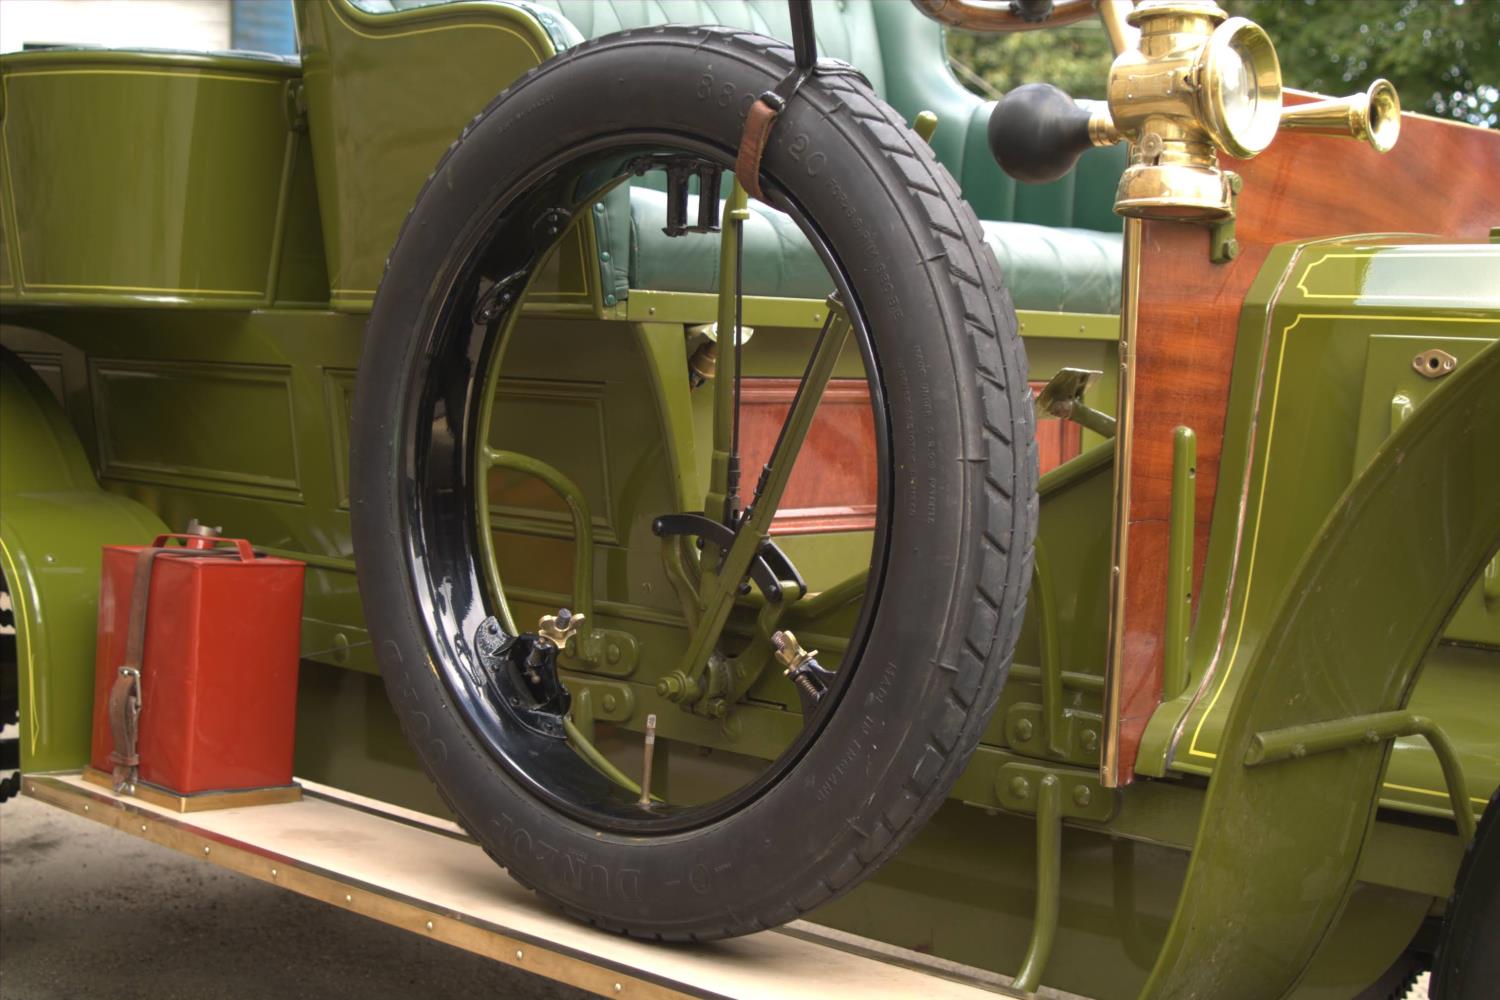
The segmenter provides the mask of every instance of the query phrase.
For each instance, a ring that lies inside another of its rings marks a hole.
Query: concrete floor
[[[358,997],[362,1000],[474,1000],[577,1000],[591,996],[239,875],[205,865],[164,848],[19,796],[0,806],[0,1000],[248,1000]]]

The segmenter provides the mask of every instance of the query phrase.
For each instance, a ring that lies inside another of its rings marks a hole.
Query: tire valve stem
[[[640,785],[641,790],[638,804],[643,807],[650,807],[651,803],[650,787],[656,731],[657,718],[655,714],[647,714],[643,751],[643,770]]]
[[[785,674],[816,704],[827,690],[815,678],[815,673],[821,673],[816,660],[818,650],[804,651],[793,632],[786,630],[774,632],[771,638],[777,660],[783,665]]]

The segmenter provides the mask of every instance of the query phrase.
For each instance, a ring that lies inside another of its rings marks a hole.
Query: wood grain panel
[[[861,379],[834,379],[826,391],[770,530],[777,535],[873,530],[876,510],[877,468],[872,414],[867,384]],[[792,401],[799,380],[790,378],[745,378],[742,388],[743,481],[752,490]],[[1054,419],[1039,420],[1037,430],[1041,473],[1047,472],[1081,452],[1082,431],[1078,425]],[[1033,396],[1047,383],[1031,382]]]
[[[1135,406],[1129,470],[1130,507],[1126,517],[1127,559],[1123,600],[1120,711],[1117,721],[1122,780],[1131,777],[1141,735],[1160,698],[1173,431],[1179,424],[1194,428],[1198,438],[1194,594],[1201,583],[1210,520],[1221,474],[1219,463],[1238,319],[1246,293],[1272,246],[1287,241],[1369,232],[1405,232],[1483,238],[1500,220],[1500,133],[1406,114],[1398,147],[1382,156],[1359,142],[1282,132],[1269,151],[1250,161],[1223,161],[1245,179],[1238,205],[1237,236],[1243,250],[1234,262],[1218,265],[1210,262],[1205,228],[1149,221],[1144,226],[1136,354]],[[1225,469],[1223,489],[1237,489],[1240,469]],[[1289,94],[1288,104],[1310,100],[1309,94]]]
[[[873,417],[867,384],[861,379],[834,379],[826,389],[770,529],[774,535],[867,530],[874,528],[877,494],[877,472]],[[746,378],[742,385],[742,494],[751,493],[776,441],[799,382],[796,378]]]

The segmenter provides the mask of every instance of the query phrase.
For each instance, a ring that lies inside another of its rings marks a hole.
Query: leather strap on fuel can
[[[197,536],[163,535],[156,538],[152,546],[140,549],[134,571],[124,664],[119,667],[108,698],[108,717],[113,747],[108,759],[113,763],[112,782],[116,794],[134,794],[140,763],[138,744],[140,715],[143,701],[142,674],[151,578],[157,559],[161,557],[178,558],[238,557],[249,562],[256,556],[244,540],[223,540],[236,548],[193,549],[183,548],[171,549],[163,547],[167,539],[192,537],[201,543]]]
[[[140,760],[137,748],[139,718],[141,706],[140,671],[135,667],[121,666],[118,671],[108,697],[108,714],[114,748],[108,757],[113,765],[113,789],[118,794],[134,794]]]

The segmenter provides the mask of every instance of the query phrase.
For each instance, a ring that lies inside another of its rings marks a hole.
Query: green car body
[[[1278,247],[1265,262],[1243,306],[1207,560],[1194,611],[1182,617],[1184,652],[1141,746],[1136,784],[1107,790],[1097,780],[1106,657],[1114,444],[1085,430],[1080,454],[1042,478],[1037,582],[1010,680],[981,744],[945,806],[913,845],[861,888],[814,914],[817,921],[1008,973],[1026,953],[1039,882],[1035,850],[1038,785],[1049,773],[1062,780],[1061,913],[1047,984],[1101,998],[1185,994],[1180,974],[1291,977],[1298,997],[1349,997],[1386,970],[1452,892],[1462,849],[1441,761],[1418,735],[1314,762],[1241,769],[1258,791],[1208,779],[1256,733],[1337,713],[1410,709],[1448,734],[1476,813],[1500,784],[1499,423],[1459,404],[1483,395],[1500,340],[1500,243],[1353,235]],[[139,542],[194,517],[307,564],[296,766],[298,775],[433,812],[443,809],[400,736],[363,629],[349,524],[349,410],[364,324],[389,250],[416,190],[461,127],[519,74],[579,39],[565,7],[464,2],[378,14],[338,0],[298,4],[302,62],[222,55],[56,50],[3,58],[2,344],[6,350],[0,406],[0,561],[18,620],[23,770],[81,768],[89,756],[100,545]],[[657,544],[627,530],[661,509],[693,509],[707,482],[708,396],[687,386],[684,331],[715,319],[712,288],[652,288],[629,260],[631,206],[612,196],[559,249],[496,403],[504,447],[554,462],[587,496],[596,542],[593,597],[599,623],[622,634],[622,654],[570,662],[566,680],[599,720],[639,733],[650,711],[673,746],[768,757],[782,737],[785,712],[750,706],[723,722],[669,709],[630,644],[678,644],[657,603],[667,579],[630,579],[628,553]],[[1107,211],[1120,160],[1094,153],[1062,183],[1018,195],[970,135],[983,107],[953,84],[931,46],[893,36],[936,37],[906,5],[876,4],[849,22],[877,31],[887,98],[908,117],[930,106],[941,122],[934,146],[984,218],[1090,232],[1077,239],[1107,247],[1119,224]],[[1018,262],[1020,318],[1034,380],[1068,367],[1116,370],[1118,322],[1106,292],[1048,289],[1045,267]],[[506,583],[521,618],[570,602],[573,537],[565,506],[539,493],[511,490],[490,502],[502,563],[530,567]],[[746,300],[749,375],[792,376],[821,317],[819,299],[763,293]],[[1237,933],[1220,923],[1225,870],[1265,885],[1257,900],[1299,891],[1322,901],[1307,927],[1282,927],[1264,907]],[[1307,843],[1269,844],[1244,822],[1250,803],[1289,811],[1309,797],[1347,799],[1350,817],[1309,824]],[[832,584],[869,535],[851,531],[787,541],[815,590]],[[1400,477],[1419,441],[1443,488],[1410,488],[1399,511],[1367,506]],[[1454,561],[1480,570],[1447,585],[1464,595],[1450,621],[1425,605]],[[1413,369],[1413,355],[1436,348],[1457,359],[1454,374],[1433,379]],[[1316,579],[1322,641],[1296,594]],[[1317,853],[1338,860],[1314,890],[1302,865]],[[1373,665],[1348,635],[1404,654]],[[1103,379],[1090,404],[1114,412],[1114,379]],[[1343,523],[1364,524],[1364,543],[1338,542]],[[1286,660],[1299,635],[1317,658]],[[1207,964],[1216,946],[1234,952],[1224,967]],[[1368,540],[1426,538],[1417,548]]]

